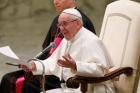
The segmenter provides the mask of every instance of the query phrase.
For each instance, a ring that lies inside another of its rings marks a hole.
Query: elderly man
[[[58,13],[58,16],[55,17],[51,25],[47,35],[42,46],[43,48],[43,49],[47,47],[50,43],[51,42],[52,42],[57,38],[58,41],[59,39],[59,43],[57,43],[56,47],[58,46],[60,42],[63,37],[63,36],[64,35],[60,34],[60,30],[57,26],[59,14],[65,9],[70,8],[74,8],[78,10],[82,16],[83,24],[84,27],[88,29],[92,32],[95,33],[94,27],[92,23],[88,17],[78,9],[76,5],[76,1],[74,0],[53,0],[54,5],[57,13]],[[10,93],[12,91],[14,93],[16,89],[15,84],[17,80],[18,79],[23,76],[24,76],[24,71],[20,70],[18,71],[11,72],[3,76],[2,81],[0,85],[0,90],[4,93]],[[22,93],[28,93],[29,91],[29,90],[35,93],[35,91],[40,91],[40,83],[38,79],[39,78],[33,77],[35,78],[31,80],[26,82],[26,78],[23,86],[23,90],[22,88],[20,89],[24,92]],[[46,80],[50,81],[48,82],[46,82],[46,90],[54,88],[57,88],[61,86],[58,85],[60,81],[59,80],[58,78],[52,75],[48,75],[50,76],[46,76]],[[49,56],[50,56],[49,52],[48,52],[45,54],[40,56],[39,59],[43,60],[47,58]],[[22,86],[22,84],[19,85]]]
[[[90,76],[94,76],[99,77],[97,76],[102,76],[106,73],[108,68],[111,66],[109,58],[109,56],[106,52],[105,48],[101,40],[99,40],[97,36],[85,28],[83,27],[83,23],[81,15],[76,9],[71,8],[63,11],[62,12],[59,17],[58,21],[58,25],[57,25],[60,29],[61,33],[63,34],[64,38],[61,43],[51,56],[46,59],[47,60],[42,61],[45,66],[45,74],[48,75],[54,75],[60,78],[61,79],[67,80],[70,77],[75,76],[73,75]],[[95,85],[94,86],[94,90],[92,90],[88,93],[115,93],[112,82],[110,81]],[[41,74],[43,70],[42,64],[40,62],[36,61],[31,61],[31,69],[27,68],[24,66],[21,67],[26,71],[30,70],[32,71],[34,75]]]
[[[56,10],[58,14],[58,16],[55,17],[50,28],[46,37],[42,46],[44,48],[50,44],[50,42],[53,42],[56,36],[61,37],[59,38],[63,38],[63,35],[62,34],[58,34],[60,33],[60,29],[57,27],[58,19],[59,15],[64,9],[73,8],[77,9],[80,13],[82,15],[83,25],[83,26],[92,32],[96,34],[94,27],[90,19],[81,11],[77,8],[76,4],[76,0],[53,0],[54,5]],[[46,55],[41,56],[40,59],[44,59],[48,57],[47,54],[48,56],[47,52]]]

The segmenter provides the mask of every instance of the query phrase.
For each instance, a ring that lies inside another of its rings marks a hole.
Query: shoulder
[[[99,39],[98,36],[97,36],[89,30],[87,28],[83,27],[82,26],[82,30],[84,34],[83,35],[88,38],[95,39]]]

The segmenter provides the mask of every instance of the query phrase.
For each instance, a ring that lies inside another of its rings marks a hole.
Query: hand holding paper
[[[5,47],[0,47],[0,53],[6,56],[7,56],[8,59],[11,59],[11,63],[13,61],[17,63],[18,64],[9,63],[7,63],[5,64],[17,66],[24,65],[28,67],[28,68],[32,68],[29,66],[32,66],[28,63],[29,62],[22,59],[19,59],[19,58],[12,50],[9,46],[3,46]]]

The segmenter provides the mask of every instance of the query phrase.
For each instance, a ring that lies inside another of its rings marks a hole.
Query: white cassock
[[[73,39],[69,41],[64,38],[61,43],[58,47],[53,53],[50,57],[43,61],[43,63],[45,66],[45,74],[48,75],[53,75],[51,74],[58,76],[61,80],[61,77],[62,67],[61,67],[57,65],[57,61],[58,59],[62,59],[62,55],[63,56],[67,53],[69,53],[74,60],[75,60],[77,68],[77,71],[75,72],[68,68],[63,68],[64,75],[63,76],[66,81],[69,77],[71,77],[75,75],[88,76],[92,76],[96,77],[103,76],[105,73],[106,75],[107,70],[111,65],[111,61],[109,60],[108,53],[107,54],[104,46],[101,40],[95,35],[94,34],[83,27],[82,27],[78,33],[77,33]],[[113,89],[113,86],[111,81],[107,81],[109,82],[100,83],[100,84],[89,85],[90,87],[88,93],[115,93]],[[37,71],[33,72],[33,74],[41,74],[43,69],[41,63],[40,63],[37,61],[35,61]]]

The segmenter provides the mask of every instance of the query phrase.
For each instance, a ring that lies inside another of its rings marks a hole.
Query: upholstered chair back
[[[100,38],[104,43],[111,56],[113,62],[116,68],[117,67],[123,67],[128,66],[133,68],[134,70],[133,75],[128,77],[124,75],[119,76],[119,80],[114,82],[114,84],[118,93],[135,93],[135,90],[136,92],[139,77],[140,59],[140,3],[128,0],[120,0],[112,3],[107,6],[104,17],[100,35]]]

